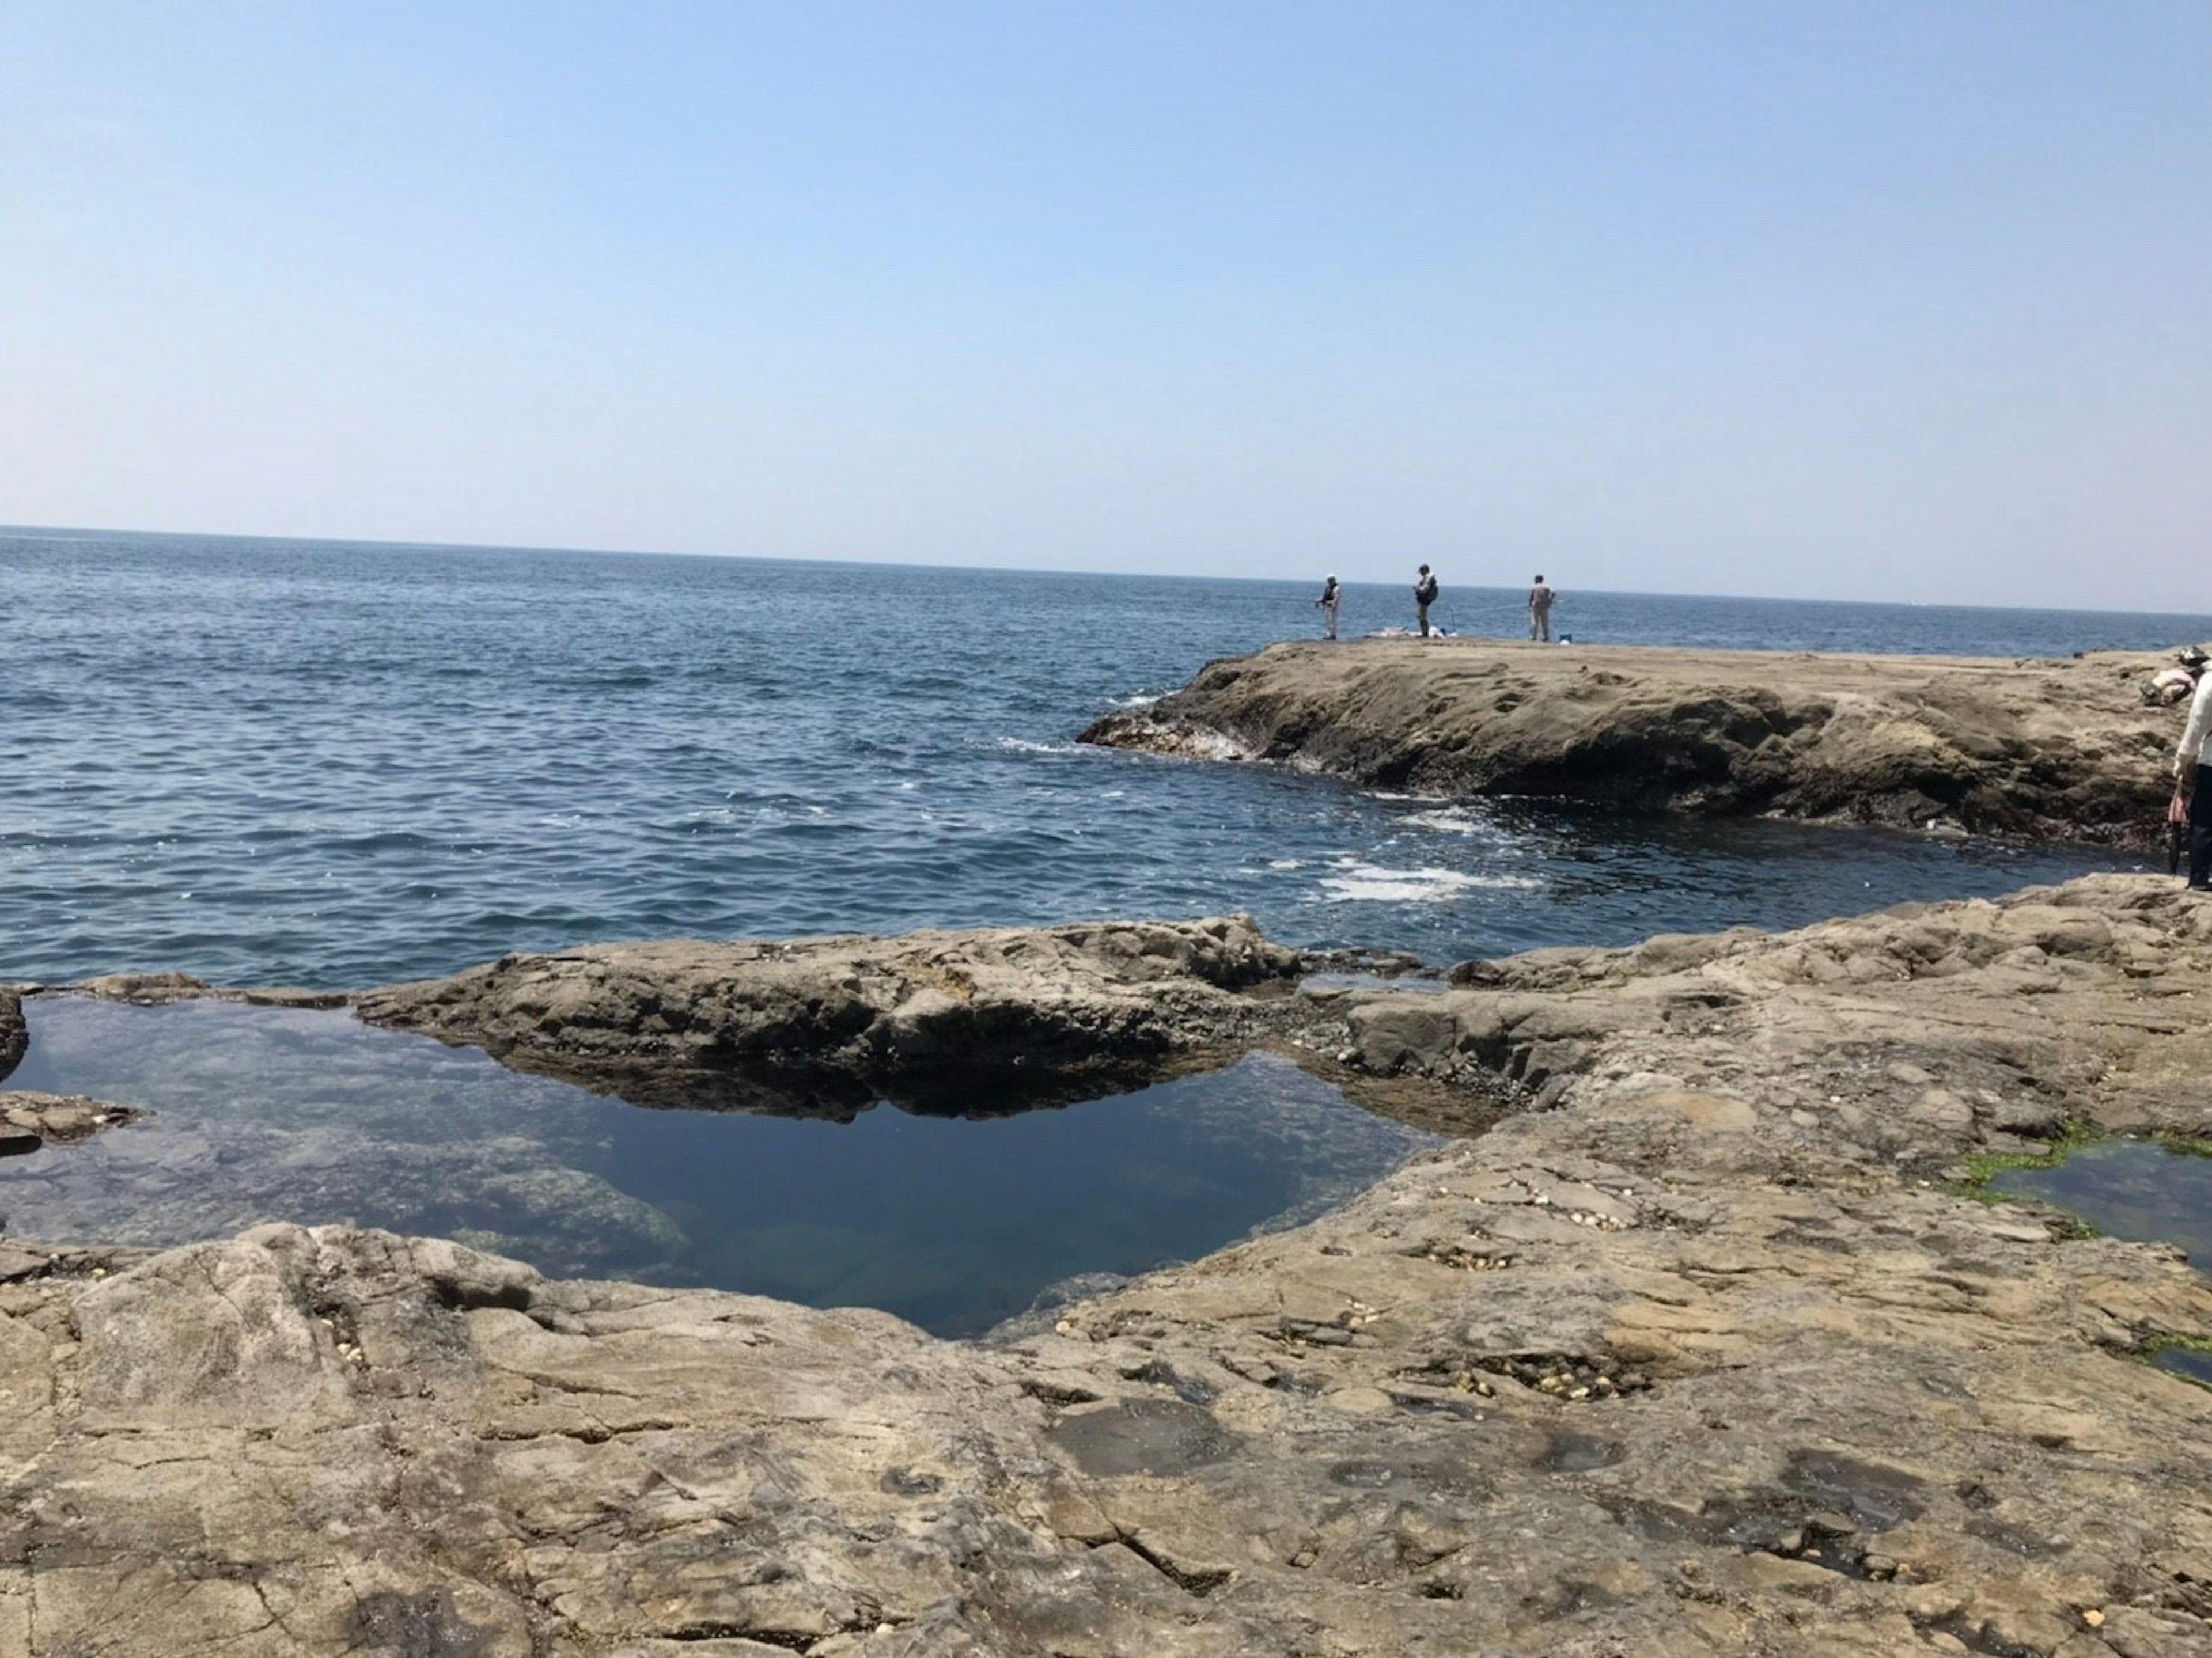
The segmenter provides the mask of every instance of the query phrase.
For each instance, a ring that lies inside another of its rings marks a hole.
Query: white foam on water
[[[1285,872],[1297,870],[1304,866],[1302,860],[1292,859],[1279,859],[1270,861],[1267,866],[1270,870]]]
[[[734,826],[741,821],[739,813],[735,808],[726,805],[722,806],[699,810],[669,820],[671,829],[683,829],[707,827]]]
[[[1062,755],[1078,754],[1082,751],[1079,746],[1071,742],[1047,743],[1014,737],[1001,736],[995,740],[994,746],[1005,751],[1022,753]]]
[[[1126,696],[1111,699],[1111,706],[1121,708],[1134,708],[1150,706],[1160,700],[1161,694],[1133,693]]]
[[[1225,733],[1208,728],[1199,728],[1185,732],[1179,751],[1193,758],[1224,761],[1248,761],[1255,757],[1254,751],[1247,745]]]
[[[1540,889],[1543,883],[1531,877],[1474,873],[1433,867],[1409,870],[1390,868],[1354,861],[1340,861],[1336,866],[1337,872],[1322,878],[1321,890],[1331,902],[1441,902],[1469,890],[1528,890]]]
[[[1499,835],[1498,826],[1462,806],[1445,806],[1437,810],[1413,812],[1398,820],[1401,824],[1442,832],[1469,835]]]

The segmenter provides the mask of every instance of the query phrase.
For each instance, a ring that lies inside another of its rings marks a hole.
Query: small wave
[[[1151,706],[1161,700],[1161,694],[1134,693],[1125,696],[1111,699],[1110,705],[1118,708],[1129,709]]]
[[[1295,871],[1304,866],[1302,860],[1292,859],[1271,859],[1267,865],[1270,870],[1282,872]]]
[[[1044,743],[1024,738],[1002,736],[996,739],[994,746],[1002,750],[1020,753],[1071,755],[1082,753],[1080,747],[1072,742]]]
[[[1410,813],[1397,821],[1403,825],[1460,835],[1498,835],[1498,826],[1463,807],[1448,806],[1438,810]]]
[[[1400,870],[1359,863],[1339,865],[1338,872],[1322,878],[1321,890],[1334,902],[1430,902],[1445,900],[1470,889],[1520,890],[1538,889],[1542,884],[1530,877],[1472,874],[1439,868]]]

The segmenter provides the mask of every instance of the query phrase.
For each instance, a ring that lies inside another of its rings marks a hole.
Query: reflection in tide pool
[[[2044,1200],[2079,1216],[2100,1232],[2128,1240],[2172,1242],[2185,1250],[2200,1272],[2212,1267],[2212,1158],[2171,1151],[2152,1142],[2116,1139],[2086,1145],[2054,1167],[2003,1169],[1990,1181],[1993,1191]],[[2212,1386],[2212,1355],[2174,1347],[2159,1354],[2157,1363]]]
[[[556,1081],[511,1072],[480,1052],[363,1026],[343,1013],[197,1002],[148,1009],[68,998],[28,1002],[32,1048],[4,1087],[77,1094],[152,1109],[153,1118],[82,1145],[0,1164],[0,1230],[47,1241],[167,1245],[230,1234],[260,1222],[344,1223],[453,1237],[566,1276],[613,1276],[746,1291],[817,1304],[880,1307],[942,1333],[972,1334],[1027,1309],[1048,1284],[1084,1272],[1130,1273],[1207,1252],[1251,1231],[1310,1217],[1372,1181],[1428,1139],[1367,1114],[1284,1060],[1256,1054],[1224,1071],[1079,1105],[981,1121],[915,1115],[882,1105],[849,1122],[638,1108]]]

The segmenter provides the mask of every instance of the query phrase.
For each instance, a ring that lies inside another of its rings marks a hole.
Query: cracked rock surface
[[[1079,741],[1203,759],[1273,762],[1382,787],[1616,801],[1718,815],[1765,813],[2148,846],[2162,831],[2170,762],[2186,710],[2145,706],[2140,689],[2167,659],[2149,653],[2093,653],[2072,660],[2002,660],[1544,645],[1458,638],[1284,643],[1208,665],[1185,688],[1146,708],[1101,719]]]
[[[819,1312],[737,1295],[555,1280],[444,1242],[279,1226],[143,1259],[9,1248],[0,1267],[0,1652],[289,1654],[1016,1655],[1494,1655],[1494,1658],[2032,1653],[2045,1658],[2197,1658],[2212,1645],[2212,1393],[2137,1361],[2160,1337],[2212,1335],[2212,1287],[2172,1249],[2081,1236],[2045,1210],[1977,1204],[1942,1184],[1965,1153],[2041,1145],[2071,1121],[2203,1134],[2212,1116],[2200,987],[2212,981],[2212,909],[2148,879],[2102,877],[1990,902],[1914,907],[1792,932],[1658,938],[1627,950],[1551,950],[1466,968],[1444,996],[1359,989],[1311,1002],[1305,1035],[1363,1069],[1455,1087],[1516,1072],[1543,1107],[1417,1159],[1339,1212],[1063,1309],[1053,1329],[988,1345],[945,1344],[871,1311]]]

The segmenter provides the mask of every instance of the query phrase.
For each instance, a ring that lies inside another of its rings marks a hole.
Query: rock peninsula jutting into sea
[[[1210,665],[1187,686],[1148,707],[1107,715],[1082,733],[1085,743],[1200,758],[1271,762],[1376,786],[1457,795],[1494,794],[1583,799],[1718,815],[1760,814],[2145,846],[2161,833],[2178,717],[2170,708],[2146,707],[2140,689],[2170,658],[2106,651],[2064,660],[2017,660],[1525,644],[1463,638],[1285,643]]]
[[[772,945],[620,947],[521,960],[360,998],[362,1011],[557,1063],[617,1060],[630,1078],[746,1067],[1139,1060],[1251,1040],[1462,1101],[1468,1132],[1321,1220],[1146,1277],[982,1345],[945,1342],[868,1310],[818,1311],[736,1294],[559,1280],[450,1242],[281,1224],[161,1254],[0,1245],[0,1384],[10,1400],[0,1486],[0,1650],[525,1655],[994,1655],[2021,1653],[2092,1658],[2201,1653],[2212,1607],[2212,1394],[2148,1363],[2163,1344],[2212,1338],[2212,1286],[2171,1248],[2091,1237],[2051,1211],[1985,1206],[1951,1189],[1979,1157],[2037,1151],[2085,1129],[2201,1135],[2212,1128],[2199,994],[2212,964],[2212,908],[2150,877],[2098,877],[2001,901],[1922,905],[1776,936],[1742,931],[1466,964],[1442,994],[1356,981],[1286,995],[1303,963],[1235,920]],[[107,994],[189,994],[170,981],[109,981]]]

